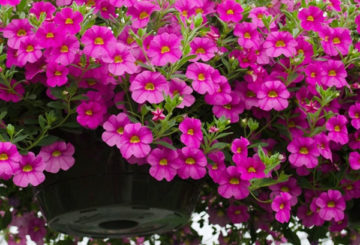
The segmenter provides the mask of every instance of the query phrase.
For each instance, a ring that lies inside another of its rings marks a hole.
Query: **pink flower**
[[[259,106],[262,110],[269,111],[274,108],[276,111],[280,111],[286,109],[288,106],[288,100],[287,100],[290,96],[290,94],[287,89],[285,85],[281,81],[277,80],[273,81],[268,81],[262,84],[259,91],[257,93],[258,102]]]
[[[48,57],[48,62],[55,62],[64,65],[68,65],[72,63],[75,59],[77,53],[78,53],[80,46],[80,44],[77,38],[73,36],[68,35],[65,39],[60,42],[58,46],[51,48],[47,57]]]
[[[20,2],[20,0],[0,0],[0,6],[3,5],[15,6],[19,4]]]
[[[124,128],[129,122],[130,124],[130,119],[128,117],[125,113],[120,113],[117,115],[111,115],[108,119],[108,120],[104,122],[103,127],[105,131],[103,132],[102,136],[102,140],[107,144],[110,146],[114,146],[115,145],[120,149],[121,145],[125,140],[123,134],[124,136]]]
[[[263,48],[264,48],[267,55],[271,57],[278,57],[283,54],[283,55],[287,57],[291,57],[295,55],[296,53],[296,49],[297,43],[293,37],[290,33],[285,31],[281,31],[279,32],[275,31],[270,33],[267,38],[263,44]]]
[[[359,170],[360,168],[360,154],[357,152],[351,152],[349,155],[349,162],[351,169],[355,170]]]
[[[163,93],[168,94],[169,87],[168,83],[163,75],[159,72],[143,71],[136,76],[131,82],[130,88],[132,99],[138,103],[141,104],[147,101],[150,103],[157,104],[164,100]]]
[[[234,153],[234,157],[236,155],[238,155],[242,157],[247,157],[248,155],[248,151],[247,147],[250,143],[247,138],[245,138],[241,136],[240,138],[234,139],[231,145],[231,152]],[[233,161],[235,161],[234,158]]]
[[[214,68],[211,66],[207,64],[202,63],[194,62],[187,67],[186,76],[189,79],[193,80],[192,82],[192,86],[194,90],[200,94],[204,94],[206,93],[213,94],[215,91],[215,87],[214,83],[212,79],[212,73],[214,72]]]
[[[39,43],[39,44],[42,48],[46,48],[59,46],[59,45],[64,38],[64,37],[63,33],[58,31],[58,28],[55,23],[51,22],[42,22],[44,23],[40,26],[35,35]]]
[[[293,139],[293,141],[287,146],[287,150],[291,153],[289,157],[289,160],[291,164],[297,167],[305,166],[308,168],[313,168],[317,166],[318,164],[318,160],[317,158],[320,154],[316,146],[315,142],[312,138],[304,137],[297,137]]]
[[[47,81],[46,82],[49,87],[52,87],[61,86],[67,83],[68,79],[67,76],[69,72],[67,68],[65,66],[59,65],[55,63],[51,63],[47,65],[46,73],[47,77]]]
[[[346,204],[344,200],[340,191],[336,190],[328,190],[327,192],[323,192],[316,200],[316,205],[320,208],[319,215],[321,218],[327,221],[334,219],[336,222],[341,220],[344,219],[344,211],[346,207]]]
[[[67,7],[68,8],[64,8],[59,12],[57,13],[54,19],[54,23],[58,25],[60,30],[62,30],[71,34],[75,34],[79,32],[81,29],[81,23],[83,19],[83,17],[81,13],[77,11],[73,11],[71,8]]]
[[[212,39],[204,37],[195,37],[190,44],[191,49],[191,53],[189,54],[196,55],[198,56],[190,61],[197,61],[201,59],[201,60],[205,62],[208,61],[214,57],[216,52],[218,51],[216,44]]]
[[[149,171],[150,175],[152,176],[159,181],[163,180],[161,179],[166,179],[167,181],[171,181],[175,176],[178,168],[179,168],[181,164],[179,163],[178,154],[176,151],[166,148],[157,148],[153,150],[150,153],[147,158],[147,162],[151,165],[151,167]]]
[[[326,128],[329,132],[328,135],[328,139],[341,144],[343,145],[347,143],[349,141],[347,127],[346,128],[347,121],[346,117],[342,115],[338,115],[329,119],[326,123]]]
[[[360,32],[360,14],[356,16],[355,21],[355,22],[357,26],[357,30],[359,34]]]
[[[241,161],[236,161],[237,168],[243,180],[250,180],[254,178],[264,178],[265,176],[265,166],[262,162],[259,157],[256,156],[248,158],[249,157],[236,158]]]
[[[249,190],[248,188],[250,184],[247,180],[243,180],[240,174],[235,166],[229,166],[223,173],[222,177],[219,181],[218,193],[223,197],[228,199],[232,197],[236,199],[242,199],[246,198],[249,194]]]
[[[33,34],[32,30],[33,28],[29,22],[28,19],[12,19],[11,22],[2,30],[4,38],[8,38],[7,45],[11,48],[15,49],[19,49],[21,42],[26,39]]]
[[[284,223],[289,221],[290,217],[291,203],[290,205],[291,195],[288,193],[282,192],[277,196],[275,197],[271,205],[272,210],[276,212],[275,218],[277,218],[275,219],[281,223]]]
[[[8,102],[12,102],[15,103],[21,101],[22,98],[25,93],[25,90],[21,83],[17,83],[14,79],[12,81],[11,79],[10,87],[5,86],[7,85],[1,84],[0,85],[0,99]]]
[[[103,58],[104,62],[108,63],[108,68],[109,72],[113,74],[113,75],[120,76],[124,74],[125,72],[128,74],[133,74],[137,71],[137,67],[135,63],[136,60],[129,50],[129,48],[124,45],[120,43],[116,43],[116,44],[109,52],[109,56]]]
[[[29,13],[34,14],[39,20],[41,13],[45,13],[45,20],[50,20],[53,18],[53,14],[56,10],[56,8],[49,2],[37,2],[33,3]]]
[[[306,66],[305,71],[305,75],[306,81],[309,85],[313,85],[320,84],[321,74],[322,76],[322,71],[321,67],[323,62],[316,61],[314,61],[309,64],[309,65]]]
[[[153,116],[152,120],[155,121],[160,120],[164,120],[166,117],[164,113],[163,114],[164,110],[164,109],[157,108],[156,110],[152,111],[151,112]]]
[[[21,161],[21,156],[18,152],[16,145],[13,144],[9,142],[0,142],[0,175],[12,175],[18,167],[18,166]]]
[[[85,54],[95,58],[99,58],[100,59],[105,56],[105,57],[109,55],[110,52],[113,48],[116,43],[116,40],[113,34],[109,28],[104,26],[100,26],[94,25],[85,32],[81,39],[81,41],[84,45],[84,52]]]
[[[179,60],[182,55],[182,52],[180,48],[181,44],[181,38],[175,34],[163,33],[162,34],[156,35],[152,40],[147,51],[148,55],[151,59],[152,64],[153,64],[157,66],[163,66],[167,64],[168,63],[174,63],[178,60]]]
[[[181,103],[176,107],[178,108],[182,108],[191,106],[195,101],[195,97],[192,95],[193,89],[189,86],[183,81],[179,79],[175,78],[171,80],[169,84],[169,88],[170,96],[173,97],[177,94],[183,99]]]
[[[42,55],[41,46],[40,48],[39,44],[34,36],[32,36],[24,39],[21,43],[19,49],[17,53],[17,58],[21,66],[25,65],[28,61],[30,63],[34,63],[38,60],[39,60]]]
[[[44,238],[47,233],[47,230],[45,226],[45,222],[42,218],[34,217],[31,220],[30,218],[28,225],[27,223],[28,230],[27,232],[30,236],[31,240],[37,244],[43,244],[43,242]]]
[[[247,222],[249,220],[250,216],[248,211],[248,207],[244,205],[230,205],[228,209],[227,210],[227,215],[230,219],[232,223],[236,224],[237,223]]]
[[[205,166],[207,165],[207,161],[205,156],[202,150],[190,147],[183,147],[179,153],[179,157],[181,164],[178,169],[178,175],[180,178],[185,179],[191,178],[196,180],[199,179],[203,178],[206,174],[206,170]]]
[[[206,94],[204,98],[206,103],[212,105],[225,105],[231,102],[232,101],[231,92],[231,87],[226,77],[220,75],[218,81],[214,84],[215,86],[215,92],[212,94]]]
[[[315,141],[316,141],[317,147],[321,156],[332,161],[332,152],[329,145],[329,141],[325,133],[320,133],[314,137]]]
[[[194,118],[185,118],[179,125],[179,129],[182,133],[180,139],[182,143],[189,147],[198,148],[200,147],[200,144],[203,138],[201,123],[202,122],[198,119]]]
[[[238,44],[242,47],[248,49],[254,48],[259,46],[260,42],[260,36],[258,31],[257,30],[257,25],[252,23],[244,22],[237,24],[234,30],[234,35],[238,37]]]
[[[297,197],[301,195],[302,191],[300,187],[299,187],[295,178],[291,177],[287,180],[289,181],[284,182],[269,186],[269,189],[272,191],[270,195],[271,198],[275,198],[277,196],[281,193],[289,193],[291,196],[291,201],[290,199],[291,206],[292,206],[296,205],[297,201]]]
[[[67,143],[60,141],[62,142],[56,142],[50,145],[42,147],[38,155],[43,161],[46,165],[45,169],[47,172],[56,173],[61,169],[65,171],[69,169],[74,165],[75,161],[76,160],[72,157],[75,151],[74,146],[70,143],[65,144]]]
[[[124,158],[128,159],[132,156],[139,158],[145,157],[150,153],[151,149],[150,144],[152,143],[153,139],[152,133],[150,129],[146,127],[141,125],[141,123],[130,123],[125,125],[123,134],[124,142],[121,143],[120,149],[121,153]]]
[[[143,28],[148,24],[151,15],[154,11],[159,10],[159,7],[147,1],[134,1],[130,6],[128,9],[127,14],[133,17],[131,18],[132,22],[132,27],[137,28]]]
[[[239,22],[242,18],[242,14],[243,10],[240,4],[232,0],[224,0],[226,1],[222,1],[217,7],[217,9],[216,9],[220,19],[226,22]]]
[[[356,130],[360,129],[360,103],[355,103],[355,104],[350,106],[349,111],[349,116],[352,120],[351,119],[351,124]]]
[[[305,30],[311,30],[316,31],[322,28],[321,27],[321,26],[324,21],[325,20],[323,11],[319,8],[315,6],[310,6],[307,8],[305,8],[299,11],[298,19],[299,18],[301,22],[301,27]]]
[[[341,88],[348,85],[346,80],[347,74],[345,67],[342,61],[332,60],[328,60],[327,62],[323,62],[322,64],[321,81],[322,84],[328,87],[334,86],[337,88]]]
[[[27,187],[29,183],[33,186],[37,186],[45,180],[45,176],[43,172],[45,168],[46,165],[42,158],[38,156],[36,157],[34,153],[30,151],[27,155],[23,155],[18,167],[14,174],[13,180],[14,184],[20,187]]]
[[[255,7],[257,8],[253,8],[250,10],[249,17],[251,19],[251,23],[255,24],[257,27],[261,28],[265,27],[265,26],[262,20],[263,17],[267,17],[271,15],[267,9],[266,7]],[[270,28],[274,28],[275,26],[275,22],[271,22],[270,27]]]
[[[212,110],[214,114],[217,118],[221,118],[219,117],[224,116],[227,118],[232,122],[230,123],[235,123],[239,121],[239,116],[244,110],[244,103],[241,99],[237,92],[232,91],[230,95],[231,95],[232,99],[230,103],[223,105],[217,105],[213,106]]]
[[[219,151],[217,152],[212,152],[208,154],[208,158],[212,161],[209,161],[208,166],[207,164],[208,172],[209,176],[212,178],[215,183],[217,183],[221,180],[222,172],[226,169],[225,160],[225,156],[223,152]]]
[[[107,110],[107,109],[102,103],[94,101],[85,101],[87,102],[83,102],[77,107],[76,111],[78,114],[77,118],[77,122],[81,125],[88,128],[93,129],[97,128],[103,121],[104,116]]]
[[[339,53],[343,55],[347,55],[349,50],[349,48],[352,43],[351,35],[350,34],[350,30],[346,28],[336,27],[338,28],[323,27],[321,31],[320,30],[319,35],[322,39],[321,43],[325,53],[331,56],[337,56]]]

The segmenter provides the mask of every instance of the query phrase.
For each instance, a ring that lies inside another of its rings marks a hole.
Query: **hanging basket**
[[[167,232],[182,226],[188,221],[197,201],[199,194],[199,188],[197,182],[175,179],[170,182],[156,180],[149,175],[147,166],[130,165],[122,157],[117,148],[110,148],[98,137],[88,133],[69,137],[69,141],[75,146],[75,164],[69,171],[62,171],[56,174],[47,174],[45,182],[36,189],[36,197],[50,228],[60,232],[81,237],[84,236],[96,238],[117,238],[127,236],[136,236]]]

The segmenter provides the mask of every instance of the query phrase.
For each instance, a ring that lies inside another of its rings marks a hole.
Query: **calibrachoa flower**
[[[179,60],[182,55],[182,52],[180,48],[181,41],[180,37],[174,34],[164,33],[163,33],[156,36],[152,39],[148,49],[147,51],[148,55],[151,59],[152,64],[159,66],[163,66],[167,64],[168,63],[174,63],[178,60]]]
[[[31,8],[29,12],[30,13],[34,14],[37,18],[38,19],[39,19],[41,14],[45,14],[45,20],[49,20],[48,21],[52,20],[53,16],[53,14],[56,10],[56,8],[49,2],[37,2],[33,3]]]
[[[305,30],[311,30],[316,31],[320,29],[322,24],[325,20],[323,11],[319,8],[315,6],[310,6],[307,8],[303,8],[303,9],[299,11],[299,15],[298,15],[301,22],[301,27]]]
[[[349,155],[349,162],[351,169],[355,170],[359,170],[360,168],[360,154],[357,152],[351,152]]]
[[[237,168],[241,175],[241,178],[245,180],[250,180],[254,178],[264,178],[265,176],[265,166],[262,162],[259,157],[255,156],[249,158],[247,157],[241,158],[241,160],[235,162],[237,166]]]
[[[208,167],[208,173],[215,183],[218,183],[221,178],[222,174],[222,172],[226,169],[225,162],[225,156],[223,152],[219,151],[217,152],[212,152],[207,155],[210,160],[207,167]]]
[[[156,108],[153,112],[152,110],[151,112],[153,116],[152,119],[153,121],[164,120],[166,117],[164,113],[163,114],[164,110],[164,109],[157,108],[157,110]]]
[[[133,74],[137,71],[137,67],[135,63],[135,58],[131,53],[128,48],[120,43],[117,43],[109,52],[109,56],[103,58],[104,62],[108,63],[108,71],[114,75],[120,76],[124,74],[125,72],[129,74]]]
[[[332,161],[332,152],[329,145],[329,141],[325,133],[320,133],[314,137],[316,143],[318,147],[317,147],[321,156]]]
[[[44,162],[40,156],[35,156],[34,152],[30,152],[27,154],[22,156],[22,158],[20,162],[19,163],[18,169],[14,172],[14,175],[13,180],[14,184],[20,187],[26,187],[29,183],[33,186],[37,186],[45,180],[45,176],[43,172],[46,166],[45,162]]]
[[[348,85],[346,80],[347,74],[344,64],[342,61],[333,60],[329,60],[326,62],[322,63],[321,82],[322,84],[327,86],[328,87],[335,86],[336,88],[340,88]]]
[[[237,157],[245,157],[245,159],[248,155],[248,151],[247,146],[251,144],[250,143],[248,139],[244,137],[239,137],[241,138],[234,139],[231,145],[231,152],[234,153],[233,157],[233,161],[236,162],[234,159],[235,155]]]
[[[190,44],[191,49],[191,53],[189,54],[197,55],[197,57],[191,60],[193,61],[197,61],[200,59],[205,62],[208,61],[214,57],[216,52],[218,51],[218,49],[215,42],[211,39],[207,38],[195,37]]]
[[[297,43],[293,37],[289,32],[283,31],[279,31],[281,32],[271,32],[268,36],[263,44],[263,48],[264,48],[267,55],[271,57],[278,57],[283,54],[283,55],[287,57],[291,57],[295,55],[296,53],[296,49]]]
[[[249,194],[249,190],[248,188],[250,184],[247,180],[242,180],[241,175],[235,166],[230,166],[224,171],[222,177],[219,181],[218,193],[225,198],[229,198],[233,197],[236,199],[242,199],[246,198]]]
[[[0,99],[9,102],[13,102],[15,103],[21,101],[22,98],[25,92],[25,90],[21,83],[17,83],[16,80],[13,79],[11,82],[9,87],[3,84],[0,84]]]
[[[57,47],[54,47],[50,49],[47,57],[49,58],[48,62],[55,62],[64,65],[68,65],[72,63],[75,59],[76,55],[79,50],[80,46],[80,44],[77,38],[73,36],[68,35],[65,39],[63,39]]]
[[[24,39],[21,43],[19,49],[17,53],[17,58],[20,64],[20,65],[24,65],[28,62],[30,63],[34,63],[38,60],[39,60],[42,55],[41,47],[39,45],[35,37],[31,36]]]
[[[260,38],[259,33],[257,30],[257,26],[252,23],[245,22],[237,24],[234,30],[234,35],[238,37],[238,44],[244,48],[246,48],[250,49],[259,46],[260,42]]]
[[[179,152],[179,156],[180,162],[178,170],[178,176],[183,179],[189,179],[187,178],[197,179],[195,180],[200,179],[204,177],[206,173],[206,169],[205,166],[207,165],[207,161],[205,156],[202,150],[190,147],[184,147]]]
[[[169,92],[171,97],[172,97],[178,94],[182,98],[182,102],[176,107],[182,109],[182,108],[191,106],[195,101],[195,97],[192,95],[193,89],[189,86],[183,81],[175,78],[171,80],[169,84]]]
[[[356,129],[360,129],[360,103],[355,103],[355,104],[350,106],[349,111],[349,116],[352,120],[351,121],[351,125]]]
[[[199,148],[201,142],[203,138],[203,136],[201,128],[201,122],[199,119],[193,118],[185,118],[179,125],[179,129],[182,133],[180,139],[182,143],[189,147]]]
[[[116,40],[113,34],[110,29],[104,26],[98,26],[94,25],[89,29],[85,32],[81,39],[81,41],[84,45],[84,50],[83,50],[86,55],[96,58],[100,58],[108,56],[111,49],[113,49],[114,45],[116,44]]]
[[[226,1],[222,1],[217,7],[217,12],[219,16],[220,19],[226,22],[239,22],[242,18],[242,14],[243,10],[240,4],[236,2],[233,0],[224,0]]]
[[[67,74],[68,76],[69,71],[68,70],[65,66],[59,65],[55,63],[51,63],[47,65],[46,73],[47,77],[47,79],[46,84],[50,87],[62,86],[63,85],[67,83],[68,79]]]
[[[290,163],[297,167],[305,166],[305,167],[309,168],[313,168],[317,166],[318,162],[318,158],[317,158],[320,154],[313,139],[308,137],[295,137],[292,141],[287,147],[287,150],[291,153],[289,157],[289,159]]]
[[[76,111],[78,114],[77,118],[77,122],[81,125],[88,128],[93,129],[97,128],[101,123],[103,123],[105,112],[106,114],[106,108],[102,103],[95,101],[90,101],[86,102],[83,102],[77,107]]]
[[[249,220],[250,216],[248,211],[248,207],[244,205],[240,205],[236,206],[237,205],[231,205],[227,210],[227,214],[233,224],[238,223],[246,222]]]
[[[74,146],[70,143],[60,142],[56,142],[52,144],[47,146],[42,147],[38,155],[46,165],[45,169],[47,172],[56,173],[60,171],[60,169],[64,170],[65,171],[69,169],[74,165],[75,161],[76,160],[72,157],[75,151]]]
[[[273,81],[268,81],[262,84],[259,91],[257,93],[258,103],[260,108],[266,111],[270,111],[271,109],[275,109],[276,111],[280,111],[286,109],[288,106],[288,100],[287,100],[290,96],[290,94],[287,89],[285,85],[280,81],[277,80]]]
[[[337,115],[329,119],[326,123],[326,128],[329,132],[328,135],[328,139],[341,144],[343,145],[347,143],[349,141],[347,128],[346,125],[348,121],[347,120],[345,116],[341,115]]]
[[[17,168],[21,160],[21,156],[18,152],[16,145],[13,144],[9,142],[0,142],[0,175],[12,175]]]
[[[124,128],[129,122],[130,124],[130,119],[128,117],[125,113],[120,113],[117,115],[111,115],[105,123],[104,121],[103,127],[105,131],[103,132],[102,136],[102,140],[110,146],[114,146],[115,145],[120,149],[121,145],[125,140],[123,135],[124,133]]]
[[[132,16],[132,26],[135,28],[141,28],[145,27],[148,23],[150,19],[151,14],[155,11],[159,9],[157,6],[150,2],[144,1],[132,1],[131,6],[126,13]]]
[[[122,155],[125,159],[129,159],[132,156],[139,158],[145,157],[150,153],[151,149],[149,144],[151,144],[153,140],[152,133],[150,129],[146,127],[141,125],[141,123],[130,123],[125,125],[124,129],[123,136],[124,141],[120,144],[120,150]]]
[[[150,175],[152,176],[159,181],[163,179],[170,181],[175,177],[177,170],[181,165],[178,158],[178,153],[175,151],[167,148],[159,149],[161,148],[157,148],[153,150],[150,153],[147,158],[147,162],[151,165],[151,167],[149,171]]]
[[[289,222],[288,221],[290,220],[290,216],[291,204],[290,205],[291,196],[290,194],[285,192],[281,192],[278,196],[276,196],[272,202],[271,206],[272,210],[276,212],[275,219],[281,223]]]
[[[194,90],[200,94],[204,94],[206,93],[213,94],[215,91],[215,86],[211,76],[214,71],[213,67],[207,64],[202,63],[194,62],[187,67],[186,76],[188,79],[192,79],[192,86]]]
[[[331,56],[336,56],[340,53],[342,55],[347,55],[349,50],[349,48],[352,43],[351,34],[350,36],[350,31],[346,28],[336,27],[338,28],[323,27],[323,28],[319,33],[319,35],[322,39],[321,43],[325,53]]]
[[[43,22],[43,23],[39,28],[36,33],[36,37],[39,43],[39,45],[43,48],[55,47],[58,46],[64,37],[63,33],[59,32],[55,23],[51,22]]]
[[[18,49],[19,48],[22,41],[26,39],[30,36],[33,35],[32,28],[33,28],[29,22],[28,19],[14,19],[2,30],[4,38],[8,38],[7,45],[12,48],[14,49]]]
[[[74,11],[70,8],[64,8],[59,12],[57,13],[54,19],[55,24],[57,24],[59,28],[60,29],[71,34],[75,34],[79,32],[81,28],[81,23],[83,19],[83,15],[79,12],[78,11]]]
[[[336,222],[341,220],[344,219],[344,211],[346,207],[346,205],[345,201],[342,196],[341,192],[337,190],[328,190],[327,192],[323,192],[316,200],[316,205],[320,208],[319,212],[319,216],[323,219],[327,221],[334,219]]]
[[[224,116],[229,119],[231,123],[234,123],[239,121],[239,115],[243,112],[245,108],[244,103],[236,92],[232,91],[230,95],[231,95],[232,99],[230,103],[223,105],[217,105],[213,106],[212,110],[216,117],[220,118],[220,117]]]
[[[287,180],[289,181],[284,182],[269,186],[269,189],[272,191],[270,195],[271,198],[275,198],[277,196],[282,192],[289,193],[291,196],[291,201],[290,199],[291,206],[292,206],[296,205],[298,197],[299,196],[301,195],[302,191],[300,187],[299,187],[295,178],[291,177]]]
[[[164,76],[160,72],[143,71],[136,76],[131,82],[130,89],[133,100],[140,104],[141,104],[147,101],[150,103],[158,104],[164,100],[163,93],[168,94],[169,89],[169,85]]]

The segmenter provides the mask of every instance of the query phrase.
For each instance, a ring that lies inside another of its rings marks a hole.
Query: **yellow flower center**
[[[234,213],[237,215],[240,215],[241,213],[241,211],[240,210],[236,210]]]
[[[60,71],[55,71],[54,75],[57,76],[61,76],[62,74],[62,72]]]
[[[62,45],[60,51],[61,53],[65,53],[69,52],[69,49],[67,45]]]
[[[341,42],[341,41],[338,37],[334,37],[336,38],[333,38],[332,42],[334,43],[332,44],[340,44]]]
[[[212,166],[213,171],[214,170],[217,170],[218,168],[217,162],[216,164],[215,162]]]
[[[298,51],[298,54],[304,54],[304,50],[302,49],[298,49],[297,53]]]
[[[28,45],[26,48],[26,52],[33,52],[34,50],[34,49],[33,45]]]
[[[189,129],[187,132],[187,134],[192,135],[194,134],[194,130],[193,129]]]
[[[277,47],[285,47],[286,46],[284,41],[282,40],[278,40],[275,45]]]
[[[335,70],[331,70],[328,72],[328,76],[329,76],[333,77],[337,75]]]
[[[239,179],[234,177],[232,178],[231,178],[229,182],[231,182],[229,183],[235,185],[240,183]]]
[[[168,165],[168,160],[164,158],[160,160],[159,163],[161,166],[165,166]]]
[[[68,24],[73,24],[73,20],[71,18],[67,18],[65,21],[65,24],[70,25]]]
[[[86,81],[89,86],[94,86],[96,84],[96,80],[93,79],[89,79]]]
[[[348,185],[347,187],[346,185],[346,190],[352,190],[353,188],[353,186],[352,185]]]
[[[248,173],[256,173],[256,169],[253,167],[249,167],[248,169]]]
[[[272,98],[274,98],[278,97],[278,95],[276,91],[272,90],[270,92],[269,90],[268,96]]]
[[[300,153],[305,155],[309,153],[308,148],[306,147],[301,147],[299,153],[300,151]]]
[[[54,38],[54,34],[51,32],[50,32],[46,34],[46,38]]]
[[[310,76],[313,78],[317,77],[316,76],[316,73],[315,72],[311,72]]]
[[[244,38],[249,39],[251,38],[251,36],[249,32],[245,32],[244,34]]]
[[[247,91],[246,96],[250,98],[252,98],[256,96],[255,93],[251,91]]]
[[[226,104],[228,105],[224,105],[223,107],[228,110],[231,110],[232,109],[231,104]]]
[[[58,157],[61,156],[61,152],[58,150],[56,150],[52,152],[52,156],[54,157]]]
[[[102,10],[103,11],[105,12],[108,11],[107,7],[103,7]]]
[[[188,12],[185,10],[183,10],[182,13],[183,16],[186,17],[188,16]]]
[[[148,90],[153,91],[155,88],[154,84],[150,82],[148,83],[146,83],[145,88],[145,90]]]
[[[242,148],[240,147],[239,146],[236,150],[236,152],[240,154],[242,152]]]
[[[261,13],[260,12],[257,16],[258,19],[262,19],[263,18],[263,14]]]
[[[104,42],[103,38],[99,37],[97,37],[96,39],[95,37],[94,44],[99,45],[103,45],[104,43]]]
[[[139,16],[139,19],[144,19],[150,16],[148,15],[150,14],[146,13],[148,12],[142,11]]]
[[[163,46],[161,49],[161,54],[168,53],[170,50],[171,49],[167,46]]]
[[[294,121],[289,121],[288,124],[289,129],[290,128],[294,128],[296,125]]]
[[[196,14],[201,13],[205,12],[204,11],[202,8],[198,8],[195,10]]]
[[[341,131],[341,127],[338,125],[337,124],[334,128],[334,131],[339,132]]]
[[[205,75],[203,73],[199,73],[198,76],[198,80],[202,81],[205,80]]]
[[[123,61],[122,57],[119,55],[118,55],[114,57],[114,62],[117,63],[122,63]]]
[[[355,113],[354,117],[356,118],[360,118],[360,114],[358,113],[359,112]]]
[[[226,13],[229,15],[233,15],[234,13],[235,12],[231,9],[228,9]]]
[[[86,115],[91,116],[93,115],[93,111],[89,109],[90,110],[86,110],[85,113]]]
[[[333,201],[329,201],[327,204],[327,206],[331,208],[335,207],[335,202]]]
[[[310,15],[307,17],[307,21],[309,21],[313,22],[314,21],[314,17]]]
[[[286,186],[282,186],[280,190],[283,192],[289,192],[289,188]]]
[[[199,54],[204,54],[205,52],[206,51],[202,48],[197,48],[196,52],[194,53]]]
[[[284,203],[281,203],[279,208],[282,210],[282,208],[283,210],[285,206]]]
[[[19,37],[24,36],[28,33],[23,29],[19,29],[17,33],[18,38]]]
[[[8,155],[5,153],[1,153],[0,156],[0,161],[3,161],[8,160]]]
[[[124,128],[122,127],[120,127],[116,130],[118,134],[123,134],[124,130]]]
[[[33,170],[32,166],[28,164],[26,165],[22,168],[23,172],[29,172]]]
[[[191,158],[187,158],[185,161],[186,164],[191,165],[195,164],[195,159],[190,157]]]
[[[131,137],[130,142],[131,143],[139,143],[140,141],[139,137],[135,135]]]

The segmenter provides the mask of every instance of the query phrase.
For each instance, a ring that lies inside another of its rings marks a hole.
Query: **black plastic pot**
[[[100,137],[95,137],[89,133],[67,137],[75,147],[75,164],[69,171],[62,171],[56,174],[47,174],[45,182],[36,189],[36,196],[50,228],[60,232],[78,236],[84,236],[96,238],[117,238],[127,236],[134,236],[163,233],[178,228],[187,222],[199,196],[199,188],[197,182],[175,179],[171,182],[157,181],[148,174],[148,166],[131,165],[123,159],[117,148],[111,148],[101,141]]]
[[[353,228],[360,229],[360,211],[359,213],[360,207],[360,199],[353,199],[353,203],[352,207],[348,210],[347,209],[347,213],[349,218],[349,225]]]

